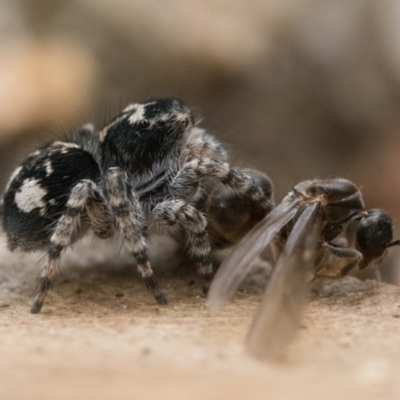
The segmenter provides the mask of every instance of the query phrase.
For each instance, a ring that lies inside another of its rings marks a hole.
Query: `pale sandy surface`
[[[242,291],[216,316],[209,316],[196,278],[188,272],[162,271],[162,267],[179,265],[170,243],[160,242],[152,248],[161,284],[166,290],[170,304],[166,307],[156,306],[138,278],[130,273],[127,257],[118,255],[118,245],[89,244],[77,246],[63,258],[62,274],[58,277],[40,315],[29,315],[29,296],[34,287],[34,279],[41,267],[40,254],[26,255],[10,254],[5,247],[4,238],[0,235],[0,399],[160,399],[164,400],[199,399],[400,399],[400,288],[368,281],[364,283],[352,278],[324,285],[310,296],[301,332],[289,350],[286,360],[278,364],[263,364],[248,357],[243,348],[243,340],[260,299],[259,290]]]

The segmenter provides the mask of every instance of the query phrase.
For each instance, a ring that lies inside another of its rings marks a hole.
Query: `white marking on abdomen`
[[[31,211],[36,208],[44,208],[46,204],[43,200],[43,198],[47,193],[39,184],[39,180],[33,179],[25,179],[19,191],[15,192],[15,203],[17,204],[18,208],[27,213]]]
[[[44,168],[45,166],[47,176],[50,176],[48,175],[52,174],[53,170],[52,165],[50,160],[49,160],[45,163],[44,164]]]

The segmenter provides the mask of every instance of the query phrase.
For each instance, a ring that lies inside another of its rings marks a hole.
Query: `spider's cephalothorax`
[[[165,99],[141,104],[134,104],[127,107],[103,129],[100,135],[102,160],[102,168],[106,170],[111,167],[119,167],[131,174],[139,174],[150,171],[156,166],[175,154],[182,141],[185,130],[193,125],[193,118],[189,110],[181,101],[173,99]]]
[[[26,251],[44,249],[48,250],[47,262],[42,272],[31,312],[39,313],[50,286],[61,251],[90,230],[99,238],[108,238],[118,231],[122,236],[126,246],[137,262],[137,267],[148,289],[160,304],[167,304],[166,298],[159,288],[148,259],[145,235],[148,222],[153,221],[174,235],[179,234],[185,241],[188,253],[203,281],[203,291],[207,292],[212,276],[212,267],[209,258],[211,248],[204,209],[198,206],[198,198],[204,196],[203,182],[205,178],[217,180],[229,188],[223,195],[224,199],[232,196],[243,200],[251,218],[261,219],[271,208],[270,199],[271,193],[263,191],[259,184],[247,174],[230,168],[226,161],[226,152],[217,140],[200,128],[195,127],[191,113],[184,103],[176,99],[161,99],[139,104],[131,104],[112,120],[99,132],[91,125],[85,125],[69,138],[51,142],[32,153],[13,173],[8,183],[4,196],[3,223],[10,249],[19,248]]]

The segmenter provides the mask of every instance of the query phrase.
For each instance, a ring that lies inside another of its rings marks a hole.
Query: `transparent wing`
[[[294,336],[298,328],[305,299],[308,273],[312,271],[314,262],[319,222],[318,215],[320,203],[313,203],[306,208],[297,221],[279,258],[270,281],[267,287],[259,310],[254,320],[247,339],[248,351],[258,358],[269,359],[275,359],[281,356],[286,346]]]
[[[267,216],[262,220],[251,230],[246,234],[239,244],[235,247],[230,255],[224,260],[216,274],[210,287],[208,295],[208,306],[211,311],[217,311],[221,306],[235,291],[248,274],[256,257],[264,250],[267,245],[282,228],[293,218],[297,211],[298,201],[290,203],[283,203],[278,206]]]

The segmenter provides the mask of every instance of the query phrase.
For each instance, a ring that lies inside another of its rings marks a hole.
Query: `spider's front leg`
[[[171,183],[170,189],[173,196],[183,199],[191,199],[197,191],[202,178],[213,178],[232,189],[233,194],[239,196],[244,199],[249,203],[256,204],[257,213],[265,215],[272,209],[271,199],[272,191],[272,185],[268,178],[269,192],[265,194],[261,187],[247,174],[231,168],[228,163],[205,157],[199,157],[191,160],[185,164],[183,166]]]
[[[156,280],[148,258],[147,249],[147,245],[144,233],[146,226],[144,214],[138,198],[131,188],[125,173],[118,167],[109,168],[106,178],[106,188],[109,195],[110,205],[113,211],[120,231],[129,250],[136,260],[138,264],[137,268],[149,292],[153,294],[158,303],[163,305],[167,304],[167,300],[165,296],[161,291],[159,286]]]
[[[204,193],[201,200],[197,202],[199,208],[203,210],[208,220],[208,230],[213,240],[213,246],[221,248],[233,244],[238,243],[250,229],[263,219],[272,208],[273,186],[269,178],[263,173],[256,170],[247,169],[244,171],[252,180],[254,185],[260,189],[263,195],[262,200],[253,200],[239,193],[231,187],[223,184],[213,179],[206,179],[202,185]]]
[[[258,171],[249,169],[241,171],[230,168],[227,163],[207,157],[194,158],[186,163],[172,181],[170,191],[173,196],[185,199],[193,204],[206,215],[209,223],[207,229],[211,237],[214,246],[221,247],[239,242],[242,237],[256,224],[268,214],[273,209],[273,185],[269,178],[264,174]],[[200,181],[202,186],[199,191]]]
[[[182,200],[171,200],[157,204],[153,211],[155,221],[163,226],[172,233],[179,229],[184,235],[186,244],[190,258],[194,263],[198,274],[201,278],[203,283],[203,293],[207,294],[213,275],[213,271],[210,256],[211,248],[209,238],[206,231],[207,221],[200,211],[191,205]]]

